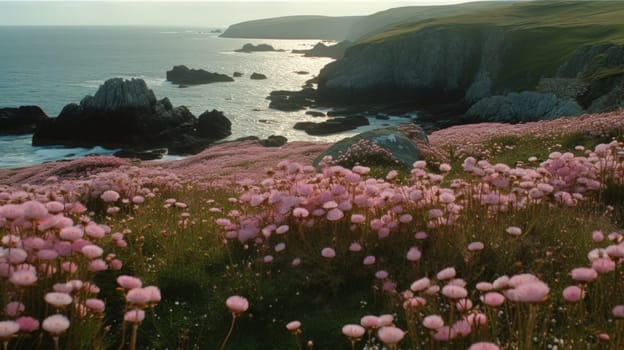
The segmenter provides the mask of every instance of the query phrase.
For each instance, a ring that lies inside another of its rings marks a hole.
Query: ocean
[[[185,105],[196,115],[211,109],[221,110],[232,122],[232,134],[227,140],[248,136],[266,137],[272,135],[284,135],[291,141],[302,140],[332,142],[359,132],[398,122],[398,120],[382,121],[371,119],[371,125],[354,131],[325,137],[315,137],[291,128],[297,121],[316,120],[303,112],[285,112],[269,109],[267,97],[272,90],[298,90],[305,81],[316,75],[332,59],[324,58],[308,58],[298,54],[292,54],[290,50],[311,48],[318,40],[265,40],[220,38],[208,28],[108,27],[0,27],[0,107],[15,107],[23,105],[38,105],[50,116],[56,116],[66,104],[80,101],[85,95],[93,95],[105,80],[115,77],[144,79],[158,99],[168,97],[174,106]],[[12,168],[77,157],[87,154],[110,154],[115,151],[97,147],[92,149],[52,147],[31,147],[31,135],[0,136],[0,168]],[[234,82],[208,84],[181,88],[164,80],[166,71],[179,64],[194,68],[231,75],[237,70],[245,75]],[[285,52],[234,53],[246,43],[266,43]],[[267,80],[252,80],[248,77],[254,72],[266,74]],[[296,71],[308,71],[310,75],[299,75]]]

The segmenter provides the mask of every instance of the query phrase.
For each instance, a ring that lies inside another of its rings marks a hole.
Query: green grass
[[[559,1],[530,1],[492,9],[481,9],[458,15],[437,17],[397,26],[386,31],[366,38],[359,44],[363,45],[381,43],[424,30],[456,31],[462,35],[468,35],[468,41],[475,33],[494,28],[501,28],[505,33],[505,40],[500,50],[501,69],[493,81],[495,90],[521,90],[534,89],[542,77],[554,76],[557,68],[568,59],[573,52],[580,47],[600,43],[624,44],[624,2],[616,1]],[[598,71],[590,78],[602,78],[623,73],[621,68],[603,70],[597,67]]]

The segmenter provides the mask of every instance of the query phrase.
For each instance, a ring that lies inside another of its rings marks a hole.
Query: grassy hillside
[[[495,81],[495,86],[518,90],[535,88],[538,79],[543,76],[553,76],[560,65],[566,61],[575,50],[582,46],[608,42],[618,44],[624,43],[624,2],[618,1],[593,1],[589,2],[573,1],[536,1],[517,3],[506,7],[491,9],[483,9],[460,15],[434,18],[397,26],[384,32],[365,38],[359,44],[383,43],[424,30],[434,29],[450,31],[460,28],[458,33],[477,32],[481,29],[494,28],[503,28],[505,32],[505,43],[500,58],[503,67]]]
[[[335,17],[321,16],[287,16],[243,22],[231,25],[220,37],[239,38],[256,38],[279,39],[316,39],[339,40],[344,39],[350,27],[362,17],[356,16]]]

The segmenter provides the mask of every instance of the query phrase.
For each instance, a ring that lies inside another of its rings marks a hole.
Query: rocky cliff
[[[343,58],[327,65],[320,73],[318,81],[319,100],[329,102],[382,103],[400,100],[409,101],[417,106],[440,104],[462,105],[471,120],[487,120],[526,121],[534,119],[550,118],[568,113],[597,112],[611,110],[624,106],[624,23],[620,19],[624,14],[624,3],[578,2],[537,2],[517,3],[502,9],[480,11],[465,15],[421,21],[408,26],[397,27],[359,42],[347,50]]]

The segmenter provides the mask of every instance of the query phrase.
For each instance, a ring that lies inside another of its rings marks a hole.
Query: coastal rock
[[[222,138],[231,125],[225,117],[212,117],[214,125],[218,125],[216,134],[200,133],[199,120],[185,106],[173,107],[168,99],[157,100],[154,94],[141,79],[124,80],[120,78],[114,78],[106,81],[98,90],[94,96],[87,96],[78,104],[67,104],[57,118],[51,118],[41,121],[34,132],[32,143],[36,146],[45,145],[56,145],[89,147],[100,146],[111,148],[133,148],[139,150],[159,148],[168,148],[170,154],[182,154],[197,153],[216,140]]]
[[[326,117],[326,114],[324,112],[314,111],[310,110],[312,111],[306,111],[305,114],[308,115],[315,117]]]
[[[172,70],[166,72],[166,79],[174,84],[183,85],[194,85],[221,82],[232,82],[234,79],[224,74],[214,73],[206,71],[202,69],[190,69],[182,64],[177,66],[174,66]]]
[[[254,52],[269,52],[274,51],[281,52],[285,50],[278,50],[273,47],[273,46],[266,44],[262,44],[254,45],[250,43],[248,43],[243,45],[243,47],[234,51],[237,52],[251,53]]]
[[[353,44],[350,40],[345,40],[333,45],[326,45],[321,42],[317,43],[312,49],[306,50],[292,50],[292,53],[302,54],[306,57],[326,57],[330,58],[339,59],[343,57],[345,52]]]
[[[554,119],[561,116],[571,116],[583,114],[583,109],[573,100],[565,100],[557,98],[553,93],[524,92],[519,93],[510,93],[506,95],[494,96],[482,99],[471,107],[465,114],[464,119],[472,121],[503,122],[514,123]]]
[[[235,77],[242,77],[243,75],[243,73],[239,72],[234,72],[233,75]]]
[[[198,118],[198,131],[201,136],[206,138],[215,139],[221,139],[231,135],[231,122],[221,111],[213,110],[209,112],[207,111],[201,114]]]
[[[268,139],[259,140],[259,142],[262,146],[267,147],[280,147],[286,144],[288,140],[286,137],[279,135],[272,135],[267,138]]]
[[[39,106],[21,106],[18,108],[0,108],[0,134],[28,134],[34,132],[37,124],[48,117]]]
[[[254,73],[251,74],[250,79],[255,80],[262,80],[267,79],[267,76],[263,74],[254,72]]]
[[[405,131],[399,127],[388,127],[364,132],[355,136],[338,141],[314,160],[314,164],[317,166],[322,159],[327,156],[331,156],[335,160],[339,160],[341,156],[347,152],[355,145],[359,143],[363,140],[368,144],[374,144],[386,150],[393,157],[387,161],[397,161],[409,168],[414,162],[420,159],[419,156],[420,152],[416,143],[429,144],[425,132],[410,124],[410,134],[406,135]]]
[[[323,122],[318,123],[310,122],[299,122],[295,124],[293,128],[297,130],[304,130],[307,134],[315,136],[323,136],[346,131],[353,130],[360,126],[369,125],[368,117],[360,116],[347,117],[333,118]]]
[[[145,150],[127,149],[123,149],[114,153],[113,155],[120,158],[125,158],[145,160],[155,160],[162,159],[169,151],[165,148],[158,148],[160,149]]]
[[[292,111],[301,110],[311,106],[314,104],[317,94],[315,89],[307,87],[299,91],[288,91],[282,90],[272,91],[267,98],[271,101],[269,104],[269,108],[283,111]]]

